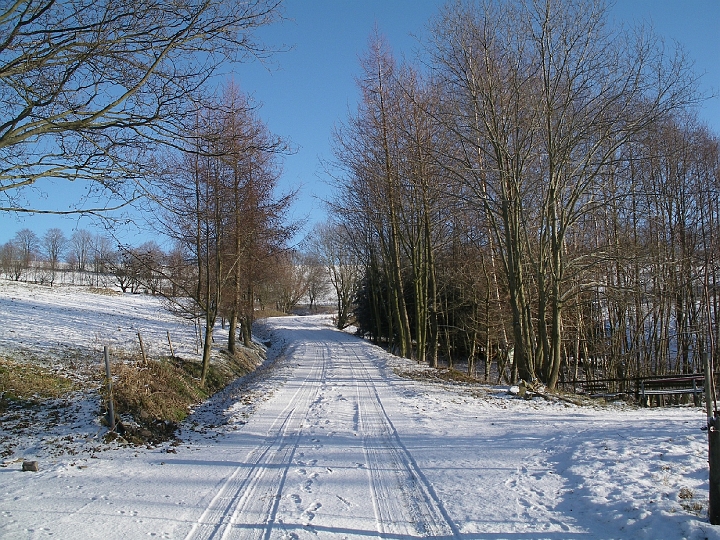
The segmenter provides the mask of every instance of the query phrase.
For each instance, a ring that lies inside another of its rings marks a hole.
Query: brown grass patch
[[[105,288],[89,287],[87,291],[94,294],[109,296],[119,296],[123,294],[118,291],[109,288]]]
[[[416,380],[433,381],[440,381],[476,385],[482,383],[478,378],[471,376],[466,373],[453,368],[433,368],[427,367],[424,369],[407,370],[397,369],[394,370],[396,374],[402,377]]]
[[[255,368],[256,353],[241,349],[233,358],[226,354],[212,360],[204,386],[200,384],[201,363],[168,357],[157,360],[149,360],[147,365],[132,363],[119,364],[113,367],[113,395],[116,414],[123,418],[130,418],[132,422],[122,423],[117,431],[132,443],[156,443],[172,438],[180,422],[188,415],[190,408],[226,386],[233,380],[250,372]]]
[[[35,403],[45,399],[59,398],[75,390],[75,384],[67,378],[53,373],[48,369],[29,363],[18,363],[5,358],[0,358],[0,412],[4,411],[9,401],[18,403],[25,402]]]
[[[443,380],[454,382],[457,382],[469,384],[477,384],[481,381],[479,379],[466,373],[453,368],[442,368],[437,370],[437,377]]]
[[[255,311],[255,315],[257,319],[277,317],[287,317],[289,314],[270,308]]]

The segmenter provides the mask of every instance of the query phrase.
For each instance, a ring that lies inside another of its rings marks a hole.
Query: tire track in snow
[[[374,381],[370,361],[352,341],[314,341],[310,337],[302,346],[287,354],[311,360],[307,366],[299,367],[307,372],[281,412],[275,416],[262,444],[250,453],[219,488],[200,518],[193,526],[185,540],[204,540],[214,538],[270,539],[278,537],[299,538],[293,531],[301,527],[305,534],[313,535],[318,533],[303,513],[303,521],[278,521],[278,514],[289,470],[296,465],[297,450],[309,441],[305,427],[312,429],[320,417],[316,409],[322,406],[324,393],[335,384],[327,381],[346,379],[354,395],[352,427],[360,436],[369,493],[368,508],[373,514],[378,538],[414,538],[431,537],[437,539],[461,538],[459,532],[450,519],[433,489],[401,440],[382,403],[382,392]]]
[[[318,391],[318,386],[313,382],[323,380],[326,368],[324,353],[313,355],[315,359],[309,372],[283,410],[274,420],[266,435],[264,444],[252,451],[243,465],[238,466],[220,488],[203,513],[187,535],[185,540],[207,540],[216,538],[227,539],[235,538],[252,539],[269,538],[288,471],[302,435],[303,424]]]
[[[460,532],[449,517],[434,490],[401,440],[382,403],[381,398],[366,365],[367,359],[361,358],[354,346],[350,348],[355,361],[350,364],[355,383],[358,408],[358,427],[363,436],[363,446],[379,534],[383,537],[405,537],[460,538]]]

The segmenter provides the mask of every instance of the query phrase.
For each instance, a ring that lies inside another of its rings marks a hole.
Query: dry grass
[[[188,415],[190,408],[226,386],[235,379],[254,370],[257,353],[242,348],[233,358],[225,354],[213,359],[204,385],[200,385],[201,363],[168,357],[159,359],[149,360],[147,366],[136,363],[122,363],[113,367],[114,386],[113,397],[117,415],[130,421],[122,423],[118,430],[128,441],[135,443],[156,443],[172,437],[180,422]]]
[[[693,490],[687,487],[682,487],[679,492],[678,497],[681,499],[690,499],[694,498],[694,494]]]
[[[53,373],[48,369],[29,363],[18,363],[5,358],[0,358],[0,412],[6,408],[7,403],[11,401],[16,403],[25,402],[36,403],[43,400],[63,397],[75,389],[74,383],[67,378]]]
[[[439,381],[466,384],[471,385],[483,384],[481,380],[466,373],[453,368],[434,368],[426,367],[423,369],[403,370],[399,369],[395,369],[395,373],[402,377],[416,380],[433,381],[437,382]]]
[[[255,369],[259,356],[257,351],[241,348],[233,358],[224,352],[214,356],[204,385],[200,384],[201,364],[196,361],[168,357],[151,359],[144,365],[133,355],[115,352],[112,368],[113,380],[113,398],[117,419],[122,419],[116,433],[108,435],[110,439],[122,434],[127,441],[137,444],[158,443],[173,438],[179,424],[188,414],[191,408],[224,387],[235,379]],[[78,390],[92,397],[101,385],[102,407],[107,407],[107,391],[105,387],[104,367],[96,364],[87,377],[71,380],[42,366],[42,359],[36,358],[20,362],[0,356],[0,414],[23,410],[28,414],[37,414],[49,407],[67,406],[68,401],[59,406],[55,400],[67,397]]]
[[[256,310],[255,315],[257,319],[277,317],[287,317],[288,314],[274,309],[268,308],[260,310]]]
[[[705,507],[703,501],[695,499],[695,493],[691,488],[683,487],[679,491],[678,496],[681,508],[688,512],[699,516],[703,514]]]
[[[113,289],[107,288],[108,287],[102,288],[92,287],[87,289],[88,292],[95,294],[107,296],[118,296],[122,295],[122,293]]]

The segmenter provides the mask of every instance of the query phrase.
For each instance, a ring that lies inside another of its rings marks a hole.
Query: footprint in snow
[[[303,515],[305,516],[308,521],[312,521],[314,518],[316,514],[315,513],[318,509],[322,507],[322,504],[318,502],[314,503],[314,504],[304,511]]]

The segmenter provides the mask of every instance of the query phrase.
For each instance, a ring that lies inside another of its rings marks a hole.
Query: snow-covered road
[[[516,538],[720,538],[716,528],[707,524],[702,506],[707,496],[705,437],[699,429],[704,418],[701,408],[640,410],[622,407],[579,407],[555,400],[518,400],[495,389],[455,388],[398,377],[392,369],[414,369],[411,362],[394,358],[365,342],[331,328],[326,317],[278,318],[266,323],[284,350],[270,371],[199,410],[184,432],[182,446],[151,450],[123,449],[55,460],[37,473],[22,473],[16,468],[0,469],[0,538],[184,538],[188,539],[375,538]],[[221,413],[228,424],[198,434],[189,427]]]
[[[214,496],[190,531],[188,538],[280,538],[312,533],[320,535],[335,534],[360,537],[375,536],[394,538],[425,536],[451,538],[456,531],[432,487],[414,461],[384,407],[395,408],[395,391],[365,352],[361,341],[326,328],[308,325],[308,318],[283,321],[294,337],[287,353],[297,364],[292,377],[243,428],[238,453],[244,457],[216,490]]]

